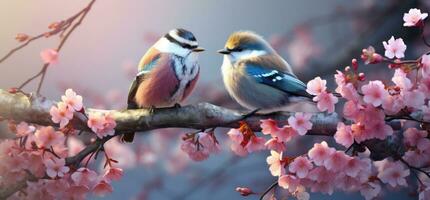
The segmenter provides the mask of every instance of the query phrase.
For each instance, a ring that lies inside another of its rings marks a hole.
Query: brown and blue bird
[[[312,96],[306,92],[306,86],[293,72],[289,64],[272,48],[270,44],[257,34],[249,31],[239,31],[230,35],[225,45],[225,48],[217,51],[225,56],[221,69],[225,86],[228,92],[239,104],[248,109],[253,110],[259,110],[263,112],[269,112],[276,111],[292,103],[311,100]]]
[[[197,82],[199,75],[198,53],[205,50],[199,46],[193,33],[184,29],[179,28],[170,31],[158,40],[146,53],[142,58],[138,67],[138,72],[130,87],[127,104],[129,109],[167,107],[176,106],[183,101],[190,95]],[[122,140],[126,142],[132,142],[134,138],[134,133],[125,133]]]

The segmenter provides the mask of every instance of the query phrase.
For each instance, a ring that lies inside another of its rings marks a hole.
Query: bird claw
[[[149,108],[149,112],[151,115],[155,113],[155,110],[158,109],[154,106],[152,106]]]

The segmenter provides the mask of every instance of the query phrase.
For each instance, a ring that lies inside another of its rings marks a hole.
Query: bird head
[[[189,55],[200,52],[204,51],[204,49],[200,47],[199,46],[195,37],[193,33],[187,30],[181,28],[177,28],[172,30],[167,33],[161,38],[157,42],[154,47],[160,51],[160,52],[167,53],[171,53],[182,57],[186,57]]]
[[[255,33],[248,31],[240,31],[234,33],[230,35],[225,45],[225,48],[218,51],[218,53],[226,55],[230,60],[233,63],[240,60],[262,55],[269,54],[273,53],[274,51],[270,44],[264,40],[261,36]]]

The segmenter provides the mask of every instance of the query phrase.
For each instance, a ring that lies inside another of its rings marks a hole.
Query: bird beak
[[[200,52],[205,51],[205,49],[201,47],[198,47],[191,50],[194,52]]]
[[[221,49],[217,51],[218,53],[223,54],[230,54],[231,52],[229,50],[225,49]]]

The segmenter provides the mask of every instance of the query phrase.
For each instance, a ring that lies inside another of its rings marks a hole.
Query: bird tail
[[[121,141],[125,143],[129,143],[133,142],[135,134],[135,132],[126,132],[122,135],[121,140]],[[136,103],[130,102],[129,101],[127,108],[128,109],[137,109],[138,107]]]

